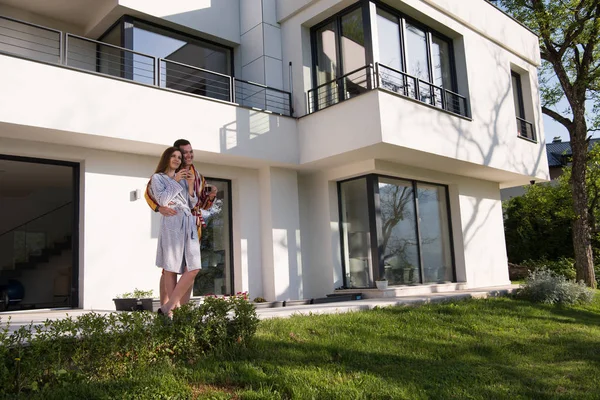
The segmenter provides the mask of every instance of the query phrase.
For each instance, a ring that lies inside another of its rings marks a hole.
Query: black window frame
[[[418,202],[418,184],[431,185],[444,188],[446,206],[449,242],[452,267],[452,282],[457,283],[456,261],[449,190],[449,186],[434,182],[410,179],[384,174],[366,174],[342,180],[336,182],[338,201],[338,230],[340,234],[340,253],[344,288],[348,288],[347,275],[348,269],[346,265],[345,242],[343,231],[344,216],[342,210],[342,195],[341,185],[346,182],[362,179],[366,180],[369,224],[371,261],[372,269],[368,275],[373,278],[373,282],[384,276],[385,270],[383,255],[385,249],[381,249],[381,235],[379,234],[381,226],[381,213],[379,203],[379,178],[385,178],[401,180],[411,182],[414,195],[413,200],[415,209],[416,229],[418,251],[420,283],[410,286],[418,286],[436,284],[429,282],[423,282],[425,274],[424,269],[421,239],[420,218]]]
[[[233,47],[207,39],[169,27],[144,19],[126,14],[122,16],[105,31],[97,40],[100,41],[116,27],[120,25],[121,33],[121,40],[120,47],[130,50],[135,50],[133,47],[133,33],[132,29],[135,25],[136,21],[170,33],[188,38],[191,40],[223,48],[229,52],[230,63],[229,64],[230,72],[228,76],[235,77],[234,58],[234,51]],[[131,29],[127,29],[129,24]],[[126,57],[131,57],[131,55],[126,55]]]
[[[431,50],[432,44],[432,35],[448,43],[449,47],[449,58],[451,74],[451,88],[443,88],[457,93],[458,83],[457,79],[454,46],[453,40],[449,37],[421,22],[413,18],[378,0],[370,0],[379,8],[395,16],[399,20],[401,49],[403,72],[407,73],[406,54],[406,21],[421,29],[425,32],[427,41],[427,49],[429,72],[429,79],[428,83],[434,85],[433,79],[432,56]]]
[[[204,176],[206,181],[215,181],[225,183],[227,186],[228,194],[227,198],[223,198],[228,202],[230,215],[228,224],[229,236],[229,261],[231,270],[230,271],[230,281],[231,293],[225,295],[233,295],[237,292],[235,286],[235,269],[234,260],[233,223],[233,216],[234,210],[233,210],[232,179],[216,178],[208,176]],[[195,298],[203,297],[202,296],[192,296]]]
[[[341,17],[362,7],[363,15],[363,27],[365,38],[365,55],[366,65],[374,64],[373,49],[373,43],[371,35],[371,24],[370,3],[374,3],[376,7],[395,16],[398,20],[399,24],[399,35],[401,46],[402,62],[403,72],[406,72],[406,44],[405,40],[406,34],[406,22],[416,26],[423,30],[426,34],[428,63],[429,69],[429,84],[434,85],[433,70],[432,65],[433,59],[431,49],[433,36],[446,42],[449,47],[449,58],[451,77],[451,88],[443,88],[457,93],[458,84],[457,79],[454,46],[453,40],[447,36],[421,22],[410,17],[390,6],[377,0],[361,0],[356,3],[340,11],[315,25],[310,28],[312,67],[312,74],[313,88],[318,87],[317,74],[318,57],[317,52],[317,40],[316,31],[334,21],[336,25],[336,55],[338,64],[336,70],[336,79],[340,78],[343,74],[343,61],[341,51],[341,42],[342,36],[341,21]]]
[[[336,44],[336,60],[337,62],[335,74],[335,80],[339,79],[343,76],[344,66],[342,54],[342,17],[358,9],[362,9],[362,15],[363,29],[365,44],[365,58],[367,65],[373,63],[372,40],[370,33],[369,4],[369,0],[360,0],[315,25],[310,29],[312,66],[312,75],[313,87],[318,87],[317,67],[318,63],[317,46],[317,37],[316,32],[334,21],[336,29],[336,36],[335,40]],[[337,96],[337,102],[345,101],[343,91],[338,91]],[[369,25],[365,25],[367,20]]]
[[[517,88],[512,87],[512,90],[516,90],[517,94],[518,103],[518,107],[515,107],[515,111],[517,111],[517,117],[522,118],[520,119],[525,119],[525,111],[523,93],[522,88],[521,75],[516,72],[511,70],[511,78],[512,78],[516,78],[516,82]],[[513,86],[512,83],[512,79],[511,80],[511,86]]]
[[[513,92],[516,95],[518,104],[514,104],[515,108],[515,114],[517,118],[517,137],[521,139],[535,143],[537,143],[537,134],[533,122],[528,121],[526,117],[522,81],[522,75],[511,69],[511,81],[510,85]],[[528,136],[528,125],[531,125],[531,137]],[[513,82],[514,77],[516,82],[516,88]],[[521,134],[524,129],[525,134]]]
[[[68,167],[72,168],[72,173],[73,191],[72,200],[73,204],[71,244],[72,248],[71,263],[72,263],[70,295],[70,303],[69,308],[75,309],[80,308],[80,287],[82,283],[80,280],[80,219],[81,199],[80,195],[81,185],[81,164],[77,162],[22,156],[4,154],[0,153],[0,160],[5,160],[19,162],[54,165]]]

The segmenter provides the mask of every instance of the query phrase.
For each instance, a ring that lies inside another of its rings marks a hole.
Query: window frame
[[[312,88],[319,87],[317,72],[318,63],[317,44],[317,31],[334,21],[336,29],[336,56],[337,62],[335,74],[337,80],[343,76],[344,64],[341,47],[342,37],[342,31],[341,20],[343,16],[358,9],[362,9],[363,28],[365,39],[365,54],[366,66],[375,64],[374,56],[372,32],[372,19],[377,17],[377,13],[371,14],[370,7],[371,2],[378,8],[396,17],[399,23],[399,37],[401,46],[402,66],[402,72],[407,73],[406,28],[407,22],[425,31],[428,68],[428,84],[435,86],[434,80],[432,45],[433,36],[447,43],[449,51],[448,59],[451,77],[451,88],[440,86],[444,89],[458,94],[458,83],[453,40],[447,36],[419,21],[406,15],[390,6],[378,0],[360,0],[311,27],[310,34],[312,77]],[[337,103],[345,100],[342,93],[338,90]]]
[[[317,31],[333,22],[335,26],[336,59],[337,63],[335,73],[335,81],[343,76],[344,67],[344,63],[342,55],[342,17],[358,9],[362,9],[362,17],[365,45],[365,58],[367,65],[373,61],[372,51],[368,51],[372,48],[372,40],[369,29],[367,34],[365,22],[365,6],[367,14],[369,12],[368,7],[369,1],[360,0],[320,22],[310,28],[311,57],[313,89],[319,85],[317,71],[318,62],[317,45]],[[342,91],[338,91],[337,96],[337,103],[344,100]],[[370,18],[368,26],[370,28]]]
[[[433,59],[431,50],[432,44],[432,35],[446,42],[449,47],[449,58],[452,88],[443,88],[453,92],[458,93],[457,88],[458,88],[457,79],[453,40],[449,37],[421,22],[409,16],[378,0],[370,0],[379,8],[386,12],[395,16],[400,22],[399,26],[401,30],[400,34],[401,52],[403,59],[403,72],[407,73],[406,33],[406,21],[422,30],[426,33],[428,62],[429,70],[429,83],[434,85],[432,62]]]
[[[100,41],[114,29],[115,27],[120,26],[121,34],[121,40],[120,47],[130,50],[133,50],[133,36],[131,29],[126,29],[128,24],[133,28],[136,22],[142,23],[171,34],[178,35],[196,42],[204,43],[225,49],[229,54],[230,63],[229,61],[230,76],[234,78],[235,74],[234,51],[233,47],[229,46],[207,39],[153,22],[145,19],[126,14],[122,16],[105,31],[99,37],[97,40]],[[178,38],[165,35],[174,39]]]
[[[519,106],[514,108],[517,113],[516,116],[520,118],[525,120],[525,111],[523,94],[521,78],[521,75],[513,70],[511,70],[511,86],[513,91],[516,90],[518,105]],[[512,78],[516,78],[516,83],[517,87],[515,89],[512,83]]]
[[[348,268],[346,264],[345,241],[343,226],[344,218],[342,204],[342,194],[341,185],[346,182],[361,179],[366,179],[367,200],[368,204],[369,233],[371,238],[370,249],[371,256],[369,276],[373,279],[372,284],[385,274],[383,255],[385,249],[381,249],[381,241],[380,228],[382,224],[379,203],[379,178],[385,178],[410,182],[412,186],[416,225],[415,233],[417,238],[420,280],[422,281],[414,286],[437,284],[433,282],[423,282],[425,275],[421,238],[420,215],[418,197],[418,184],[424,184],[439,187],[444,189],[450,252],[453,284],[457,282],[456,262],[450,201],[449,186],[440,183],[411,179],[385,174],[366,174],[342,180],[336,182],[338,201],[338,215],[339,221],[338,226],[342,272],[344,288],[349,288],[347,278]]]
[[[234,209],[233,211],[232,181],[231,179],[215,178],[207,176],[204,176],[205,180],[210,184],[209,181],[221,182],[227,185],[228,196],[223,200],[228,202],[229,212],[228,231],[229,249],[226,250],[230,253],[228,259],[230,266],[230,277],[229,282],[231,289],[231,293],[226,295],[233,295],[236,293],[235,282],[235,271],[234,256],[233,227],[233,219]],[[192,296],[192,298],[200,298],[205,295],[201,295],[199,296]]]

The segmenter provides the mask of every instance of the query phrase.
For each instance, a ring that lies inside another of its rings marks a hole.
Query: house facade
[[[438,291],[509,283],[499,189],[549,179],[536,72],[540,62],[537,36],[484,0],[349,0],[184,0],[173,2],[154,0],[0,0],[0,150],[1,258],[0,287],[24,286],[23,304],[58,304],[89,309],[113,309],[112,297],[137,288],[158,290],[159,269],[154,266],[160,217],[145,204],[142,194],[163,150],[179,138],[187,138],[194,147],[196,168],[220,189],[217,204],[205,214],[208,225],[202,238],[203,269],[194,286],[194,296],[243,292],[275,301],[322,297],[338,289],[374,290],[375,281],[385,277],[392,288]]]

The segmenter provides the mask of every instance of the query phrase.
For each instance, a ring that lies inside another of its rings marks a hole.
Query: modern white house
[[[194,146],[196,166],[219,190],[218,202],[206,215],[208,226],[202,239],[203,268],[194,287],[194,296],[246,292],[273,301],[319,298],[335,292],[360,291],[369,297],[406,292],[433,292],[509,284],[500,193],[500,189],[549,179],[536,71],[540,63],[538,37],[485,0],[44,0],[0,0],[0,289],[22,298],[14,307],[66,307],[114,310],[113,297],[136,288],[158,292],[160,269],[154,265],[160,216],[146,205],[142,194],[163,150],[182,137]],[[375,289],[375,282],[385,277],[391,289],[384,293]]]

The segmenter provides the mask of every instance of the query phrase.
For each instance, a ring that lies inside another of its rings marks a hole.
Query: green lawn
[[[93,386],[77,384],[43,393],[43,398],[67,398],[73,396],[94,398],[159,398],[170,393],[178,398],[187,396],[204,399],[521,399],[600,399],[600,296],[598,292],[594,304],[585,307],[557,308],[504,298],[466,301],[417,307],[391,308],[337,315],[307,316],[262,321],[253,346],[246,352],[202,359],[196,365],[176,366],[164,365],[117,382],[97,383]]]

